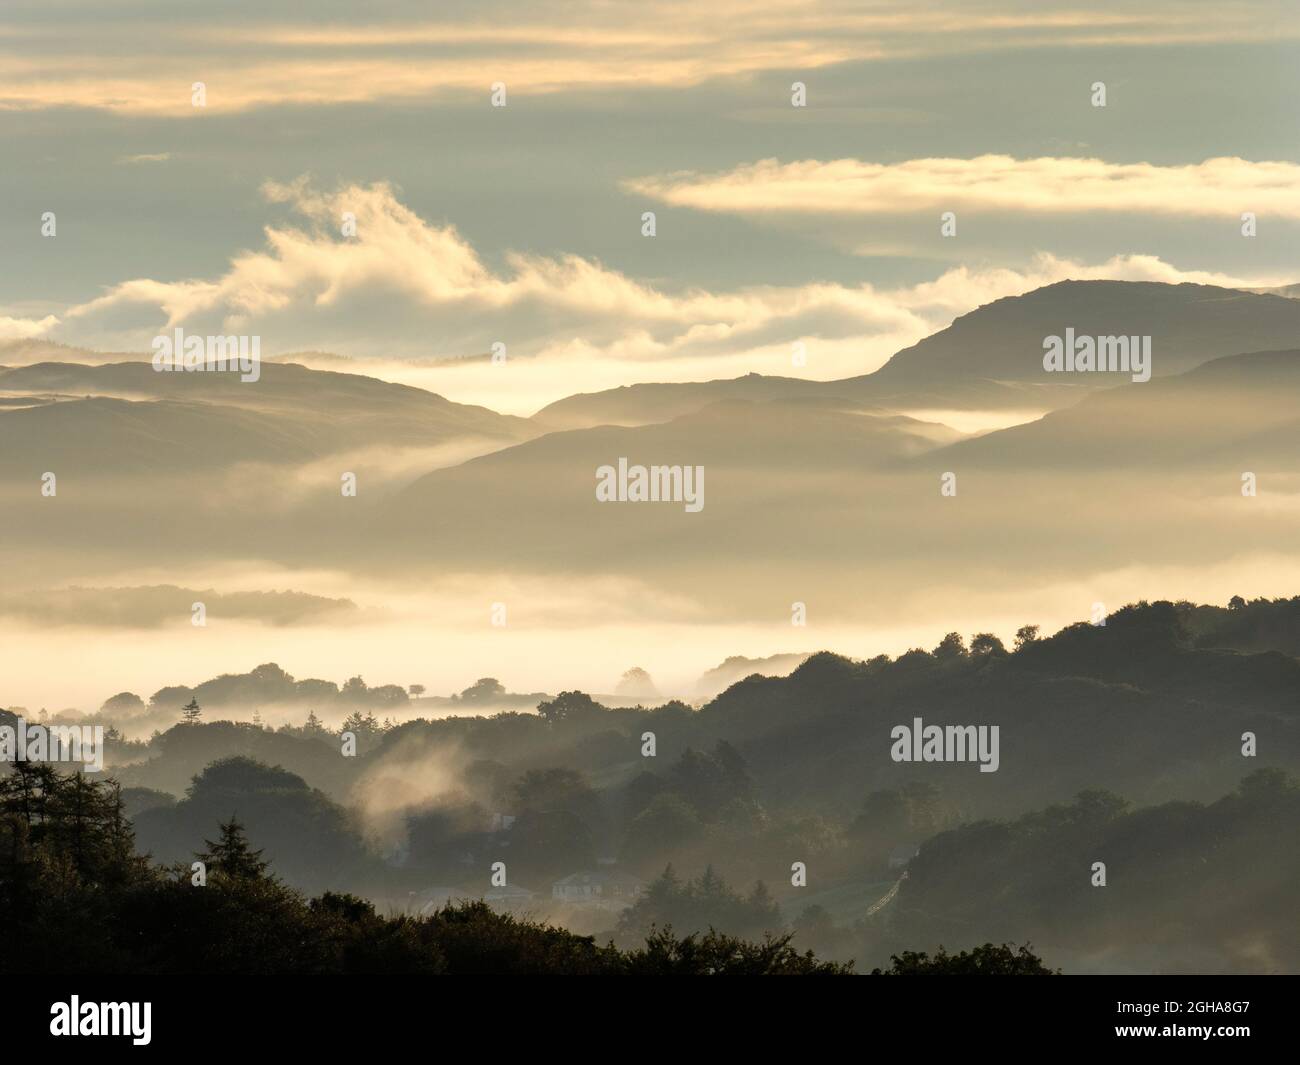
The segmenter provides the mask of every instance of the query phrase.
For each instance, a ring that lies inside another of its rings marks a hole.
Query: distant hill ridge
[[[1154,377],[1182,373],[1212,359],[1241,353],[1293,348],[1300,334],[1300,300],[1207,285],[1114,281],[1064,281],[1018,296],[1001,298],[955,319],[950,326],[897,353],[876,372],[843,379],[823,381],[755,375],[697,383],[649,383],[572,396],[543,408],[533,418],[547,428],[579,428],[600,424],[639,425],[665,421],[723,398],[765,400],[822,396],[898,409],[987,408],[1049,409],[1068,405],[1092,390],[1121,383],[1109,374],[1049,374],[1042,369],[1043,339],[1071,328],[1080,336],[1152,336]]]

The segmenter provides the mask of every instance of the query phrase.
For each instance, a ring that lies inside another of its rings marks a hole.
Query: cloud
[[[40,319],[23,318],[0,315],[0,341],[32,339],[43,336],[60,323],[56,316],[48,315]]]
[[[971,158],[925,158],[887,164],[848,159],[783,163],[771,158],[719,173],[681,172],[626,180],[626,189],[674,206],[745,216],[779,215],[848,218],[970,210],[1014,214],[1064,215],[1138,213],[1192,217],[1238,217],[1242,211],[1300,220],[1300,164],[1221,157],[1190,165],[1118,164],[1095,158],[1046,157],[1020,160],[1010,156],[989,154]]]
[[[453,226],[431,224],[406,207],[389,184],[347,185],[327,193],[304,180],[264,186],[265,198],[296,213],[299,223],[267,226],[265,248],[236,254],[216,279],[133,279],[111,287],[104,295],[66,310],[57,339],[93,347],[146,351],[153,336],[180,326],[190,333],[259,335],[264,355],[303,349],[327,350],[380,361],[423,356],[459,357],[487,352],[496,340],[506,344],[508,371],[483,360],[425,370],[386,364],[383,374],[494,407],[506,393],[532,409],[571,392],[665,377],[688,381],[750,372],[792,374],[792,344],[805,341],[810,359],[804,373],[821,378],[868,372],[892,354],[985,302],[1070,278],[1200,282],[1235,287],[1269,285],[1286,279],[1242,279],[1218,273],[1182,270],[1152,255],[1120,255],[1092,265],[1040,252],[1021,269],[958,266],[926,282],[894,288],[819,282],[801,285],[669,291],[576,255],[507,254],[503,269],[491,268]],[[339,226],[345,212],[356,216],[356,236],[342,237]]]
[[[162,162],[169,161],[172,157],[171,152],[164,152],[160,153],[150,153],[131,155],[119,157],[116,162],[120,165],[132,165],[155,162]]]
[[[224,275],[214,280],[128,280],[67,312],[63,335],[144,350],[157,331],[183,326],[187,331],[261,334],[263,353],[312,347],[358,355],[471,355],[488,351],[495,340],[505,343],[510,357],[572,355],[629,360],[659,360],[685,354],[733,352],[814,332],[824,335],[855,336],[909,333],[921,326],[914,313],[866,286],[815,284],[791,288],[764,287],[719,293],[702,290],[667,292],[579,256],[506,255],[505,269],[492,270],[453,226],[428,223],[405,206],[389,184],[351,185],[326,193],[301,180],[290,185],[268,183],[263,191],[270,202],[287,205],[303,224],[266,227],[266,248],[237,254]],[[356,217],[356,237],[343,237],[339,227],[345,213]]]
[[[488,86],[499,79],[522,95],[601,89],[679,88],[776,71],[809,71],[851,61],[889,60],[1017,48],[1161,45],[1174,43],[1275,42],[1298,32],[1281,0],[1247,0],[1231,5],[1195,5],[1153,0],[1139,12],[1120,0],[1075,7],[1009,0],[954,5],[918,0],[871,5],[791,0],[723,0],[706,6],[654,0],[635,5],[539,0],[525,10],[503,4],[444,5],[435,21],[424,4],[336,5],[311,22],[286,22],[269,4],[237,3],[158,16],[156,6],[143,0],[123,0],[108,18],[84,5],[75,20],[38,8],[12,20],[0,37],[0,108],[86,107],[128,114],[191,114],[190,85],[197,80],[207,83],[209,111],[239,111],[275,105],[323,106],[380,101],[420,101],[446,94],[480,94],[486,107]]]

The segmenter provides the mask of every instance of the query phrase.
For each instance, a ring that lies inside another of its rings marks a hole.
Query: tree
[[[408,702],[409,698],[407,693],[401,686],[390,684],[367,689],[368,705],[381,707],[402,705]]]
[[[1072,819],[1079,823],[1094,825],[1103,825],[1127,813],[1131,807],[1131,802],[1104,789],[1089,789],[1080,792],[1076,797],[1070,812]]]
[[[762,812],[755,796],[753,784],[743,759],[734,747],[724,741],[717,741],[711,753],[696,751],[688,746],[671,769],[671,789],[692,805],[703,822],[756,822],[762,818]]]
[[[191,799],[211,798],[222,803],[248,798],[259,792],[285,792],[310,791],[305,779],[279,765],[269,766],[246,756],[235,755],[217,759],[192,778],[185,795]]]
[[[525,881],[536,880],[547,882],[564,875],[591,867],[595,859],[594,841],[589,827],[580,817],[568,810],[558,809],[545,811],[527,811],[520,815],[510,830],[509,838],[511,870],[520,870]]]
[[[596,796],[580,772],[564,768],[530,769],[515,781],[510,791],[509,799],[520,812],[534,811],[541,812],[565,810],[587,819],[593,816],[599,804]]]
[[[949,632],[941,641],[933,653],[936,659],[943,661],[951,661],[965,657],[967,653],[962,635],[955,632]]]
[[[1002,642],[996,635],[988,633],[979,633],[972,637],[970,648],[971,655],[977,657],[992,656],[999,657],[1007,654],[1005,647]]]
[[[471,686],[461,692],[459,698],[463,701],[481,703],[486,703],[498,698],[506,692],[504,687],[496,678],[480,678]]]
[[[552,725],[578,717],[599,714],[602,710],[601,706],[582,691],[561,692],[555,699],[538,703],[537,714]]]
[[[196,698],[192,696],[190,700],[182,709],[182,718],[184,723],[192,725],[197,723],[198,719],[201,715],[201,709]]]
[[[1256,770],[1248,775],[1240,782],[1238,792],[1244,799],[1266,801],[1273,800],[1294,790],[1296,785],[1290,775],[1283,769],[1275,767],[1269,767]]]
[[[1038,638],[1039,630],[1039,626],[1035,625],[1026,625],[1018,629],[1016,634],[1014,647],[1017,652],[1029,644],[1035,642]]]
[[[1246,605],[1244,598],[1239,595],[1235,595],[1229,600],[1228,609],[1234,611],[1244,609]]]
[[[1007,944],[996,946],[990,942],[982,946],[954,955],[948,954],[942,945],[933,957],[924,952],[905,951],[900,955],[891,955],[892,966],[888,970],[874,969],[871,975],[1056,975],[1024,944],[1014,950]]]
[[[110,719],[120,716],[128,717],[145,713],[146,706],[144,702],[140,696],[130,692],[121,692],[111,697],[100,706],[100,715]]]
[[[690,845],[703,834],[703,825],[693,807],[678,795],[667,793],[659,795],[632,819],[627,831],[627,838],[623,848],[623,856],[634,865],[641,865],[667,854],[676,848]]]
[[[410,696],[418,698],[424,695],[426,691],[426,687],[422,684],[411,684],[408,689]]]
[[[149,708],[155,710],[161,709],[179,700],[189,698],[194,694],[192,689],[184,686],[167,686],[153,693],[149,701]]]
[[[616,934],[625,939],[639,938],[670,926],[698,933],[713,930],[728,935],[756,937],[782,932],[783,924],[779,907],[763,884],[759,881],[747,896],[740,896],[710,865],[698,879],[681,883],[670,864],[662,876],[652,883],[636,902],[620,914]]]
[[[694,934],[678,939],[668,927],[654,932],[646,938],[646,947],[626,953],[623,972],[638,975],[852,975],[853,963],[842,964],[818,960],[811,951],[801,954],[789,944],[794,934],[765,935],[761,942],[751,942],[711,930],[703,935]]]
[[[264,876],[269,863],[261,858],[262,850],[252,850],[245,834],[244,826],[232,815],[231,819],[219,825],[220,839],[216,842],[205,840],[208,850],[196,854],[197,858],[205,864],[210,871],[214,870],[232,879],[258,879]]]
[[[907,839],[911,831],[910,818],[911,806],[907,798],[899,790],[879,790],[871,793],[865,799],[861,812],[848,828],[849,834],[865,852],[864,856],[868,861],[877,860],[882,864],[890,848]]]
[[[633,667],[625,672],[616,686],[615,693],[626,697],[642,699],[654,699],[658,697],[659,693],[649,673],[641,667]]]
[[[341,728],[341,732],[351,732],[359,739],[369,739],[380,731],[380,727],[373,713],[368,712],[364,714],[359,710],[355,710],[345,720]]]

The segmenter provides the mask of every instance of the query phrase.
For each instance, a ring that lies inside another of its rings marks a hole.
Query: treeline
[[[147,703],[136,693],[122,692],[106,700],[100,711],[104,717],[119,723],[141,716],[173,712],[191,700],[210,707],[256,707],[260,705],[307,705],[330,710],[335,708],[384,710],[405,705],[409,699],[408,690],[392,683],[370,688],[361,676],[350,677],[343,685],[320,679],[296,679],[274,663],[265,663],[244,674],[225,674],[193,686],[173,685],[162,688],[152,694]]]
[[[712,927],[743,935],[792,930],[795,944],[822,957],[866,964],[913,947],[1028,939],[1041,944],[1073,971],[1292,972],[1300,963],[1300,924],[1295,921],[1296,898],[1300,896],[1300,850],[1289,844],[1300,835],[1300,781],[1277,769],[1260,769],[1246,776],[1232,793],[1210,804],[1182,801],[1139,809],[1117,795],[1096,790],[1011,820],[970,822],[928,836],[896,881],[894,896],[878,913],[864,905],[833,913],[819,903],[796,908],[798,891],[782,900],[796,915],[787,923],[777,902],[759,882],[746,896],[732,889],[711,868],[694,879],[682,879],[670,867],[619,920],[619,932],[633,939],[655,924],[687,928]],[[907,796],[876,793],[855,827],[879,826],[884,814],[933,822],[924,795],[916,807]],[[821,881],[827,873],[825,857],[811,864]]]
[[[195,854],[195,864],[163,868],[135,854],[118,786],[43,766],[18,763],[0,781],[0,926],[6,931],[0,970],[7,973],[430,974],[697,975],[840,975],[852,972],[852,965],[826,962],[791,946],[788,934],[751,942],[716,932],[678,936],[670,928],[656,929],[638,946],[626,950],[557,928],[499,913],[477,900],[449,905],[429,917],[381,916],[367,900],[338,892],[310,898],[278,881],[235,819],[222,824],[217,839]],[[987,946],[1000,963],[986,971],[1022,971],[1024,951]],[[945,971],[952,961],[943,955],[918,971]],[[916,958],[896,961],[898,972],[916,971]]]
[[[1025,937],[1094,967],[1109,967],[1116,958],[1166,972],[1294,972],[1300,965],[1300,846],[1300,781],[1279,769],[1260,769],[1244,777],[1236,790],[1212,803],[1179,801],[1138,809],[1112,793],[1094,791],[1006,822],[974,822],[940,833],[924,843],[901,887],[891,931],[896,938],[914,945],[956,940],[975,932],[980,938]]]
[[[643,974],[840,974],[851,969],[795,951],[784,936],[753,944],[718,934],[678,937],[666,929],[635,950],[623,950],[559,929],[497,913],[480,901],[452,905],[427,918],[378,915],[370,903],[351,894],[329,893],[309,899],[271,875],[260,851],[253,850],[237,820],[221,824],[219,838],[197,853],[195,865],[155,866],[135,853],[118,786],[38,765],[17,762],[0,781],[0,925],[6,932],[0,972],[146,973]]]
[[[1300,597],[1247,600],[1240,596],[1233,596],[1226,608],[1180,601],[1175,605],[1198,646],[1219,647],[1258,652],[1276,651],[1300,658]]]
[[[260,707],[309,707],[332,713],[339,710],[381,712],[403,708],[413,699],[426,697],[426,686],[414,683],[407,688],[391,684],[369,686],[359,674],[348,679],[343,685],[320,679],[297,680],[275,663],[265,663],[244,674],[224,674],[194,686],[168,685],[154,692],[147,701],[131,691],[114,694],[101,705],[99,712],[104,719],[121,725],[142,717],[154,718],[172,714],[190,701],[212,709],[256,710]],[[530,708],[546,697],[539,693],[509,693],[497,679],[485,676],[461,691],[445,697],[431,697],[435,705],[491,707],[519,703]]]
[[[185,860],[217,821],[238,814],[290,884],[309,893],[352,891],[378,898],[482,892],[491,862],[507,860],[511,885],[531,889],[545,905],[557,878],[609,866],[650,882],[670,863],[682,878],[615,930],[616,916],[590,912],[575,928],[616,934],[622,946],[664,924],[747,937],[791,930],[820,956],[877,964],[902,949],[1032,937],[1069,962],[1118,950],[1133,958],[1202,952],[1207,969],[1300,965],[1300,942],[1285,932],[1276,901],[1300,885],[1293,854],[1269,843],[1300,831],[1288,773],[1300,770],[1299,661],[1284,651],[1300,600],[1260,601],[1221,608],[1162,602],[1137,604],[1044,638],[1026,625],[1009,649],[989,634],[946,635],[935,648],[859,661],[825,653],[812,656],[786,678],[749,677],[698,710],[676,701],[653,707],[608,708],[579,691],[540,701],[536,712],[410,721],[387,728],[371,711],[353,711],[357,757],[343,757],[338,733],[315,720],[279,730],[200,718],[158,735],[130,766],[109,759],[141,845],[165,861]],[[1001,768],[985,775],[968,763],[895,764],[889,756],[891,728],[916,716],[930,723],[997,724],[1001,729]],[[772,928],[700,880],[710,868],[746,904],[761,882],[790,917]],[[861,911],[890,888],[910,859],[909,877],[879,919],[865,920]],[[381,859],[364,800],[380,793],[387,844]],[[1112,883],[1094,890],[1077,870],[1107,860]],[[789,884],[794,860],[811,871],[807,890]],[[989,898],[967,898],[970,884],[987,885]],[[437,766],[436,790],[422,786],[430,766]],[[1254,962],[1233,943],[1257,944]],[[1274,774],[1247,776],[1261,762]]]
[[[1300,854],[1275,845],[1300,833],[1300,788],[1284,771],[1264,769],[1247,775],[1233,793],[1209,805],[1183,801],[1142,808],[1100,789],[1007,821],[956,821],[937,789],[922,785],[872,792],[846,825],[788,817],[747,824],[754,790],[741,763],[724,750],[719,756],[687,753],[646,807],[695,816],[693,802],[739,814],[729,821],[688,821],[704,834],[672,844],[672,823],[660,824],[658,868],[625,857],[618,867],[651,881],[629,908],[577,929],[609,936],[629,948],[665,925],[690,933],[709,930],[749,940],[795,933],[794,945],[828,959],[873,964],[908,948],[1031,938],[1074,967],[1092,957],[1155,959],[1171,967],[1200,965],[1218,971],[1289,970],[1300,960],[1300,936],[1286,917],[1300,884]],[[489,823],[482,807],[441,805],[409,817],[409,862],[397,869],[378,860],[348,813],[293,774],[241,758],[215,763],[195,780],[182,803],[141,810],[134,819],[146,842],[169,855],[185,855],[207,827],[235,810],[297,886],[402,898],[437,884],[472,898],[487,889],[487,868],[500,857],[509,863],[510,883],[539,891],[529,908],[565,915],[548,897],[552,879],[598,865],[590,825],[602,822],[600,794],[570,770],[529,770],[507,786],[512,808],[523,811],[509,827]],[[792,857],[807,864],[811,887],[792,888],[788,881]],[[1092,865],[1103,860],[1111,882],[1094,887]],[[894,886],[897,896],[873,916],[870,906]],[[629,840],[639,840],[645,825],[633,818]],[[713,861],[726,862],[726,877],[751,887],[736,890]],[[141,797],[129,790],[123,794],[129,812]]]
[[[698,710],[674,700],[652,708],[607,708],[578,691],[543,700],[534,712],[392,724],[374,710],[355,710],[344,724],[358,738],[356,759],[337,758],[339,718],[328,728],[305,706],[293,725],[253,730],[222,721],[185,736],[172,727],[146,745],[108,739],[108,764],[139,763],[122,780],[179,794],[194,774],[215,759],[240,754],[290,769],[341,800],[359,777],[408,743],[455,752],[458,759],[512,779],[531,768],[564,767],[618,789],[645,771],[659,777],[689,749],[710,752],[723,740],[744,758],[769,813],[790,810],[840,820],[854,816],[867,792],[923,783],[939,787],[951,811],[965,817],[1009,816],[1090,788],[1105,787],[1146,804],[1184,797],[1210,799],[1236,785],[1242,764],[1232,738],[1248,731],[1265,737],[1271,764],[1300,772],[1300,720],[1290,709],[1300,677],[1300,660],[1278,652],[1300,621],[1300,599],[1244,603],[1229,609],[1178,603],[1141,603],[1112,613],[1104,626],[1080,623],[1047,638],[1025,625],[1010,650],[989,634],[948,635],[933,649],[858,661],[827,653],[815,654],[786,678],[749,677]],[[1002,767],[996,774],[974,775],[965,764],[900,765],[888,759],[888,730],[916,716],[935,722],[1001,725]],[[178,690],[167,723],[178,721],[190,689]],[[655,758],[640,754],[645,731],[656,736]],[[1061,736],[1086,737],[1061,758]],[[200,698],[200,725],[219,713]],[[487,679],[471,690],[499,687]]]

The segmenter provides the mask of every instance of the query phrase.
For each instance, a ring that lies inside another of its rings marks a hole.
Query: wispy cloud
[[[163,162],[169,161],[172,157],[171,152],[163,152],[161,153],[150,153],[130,155],[120,157],[116,160],[119,165],[130,165]]]
[[[497,79],[521,94],[694,86],[715,78],[735,78],[775,71],[812,71],[840,63],[1049,46],[1098,47],[1277,40],[1300,32],[1282,0],[1248,0],[1232,5],[1145,4],[1141,13],[1116,0],[1080,6],[997,0],[953,6],[919,0],[872,5],[826,0],[729,0],[705,6],[660,0],[634,5],[612,5],[593,0],[568,5],[541,0],[522,13],[516,5],[473,4],[460,19],[453,10],[432,21],[415,4],[337,11],[329,24],[290,22],[256,4],[241,4],[237,18],[226,8],[194,9],[159,20],[155,5],[129,0],[104,17],[96,5],[83,5],[76,23],[37,7],[0,34],[0,108],[84,107],[133,114],[190,113],[190,85],[203,80],[212,110],[233,111],[283,104],[311,106],[427,98],[448,93],[482,93]]]
[[[788,163],[767,159],[719,173],[680,172],[627,180],[626,189],[672,205],[738,215],[781,215],[854,217],[965,210],[1041,215],[1142,213],[1196,217],[1237,217],[1241,211],[1300,220],[1300,164],[1278,161],[1252,161],[1235,157],[1214,158],[1190,165],[1118,164],[1095,158],[1046,157],[1026,159],[990,154],[969,158],[923,158],[894,163],[874,163],[856,159],[808,160]]]
[[[1154,256],[1120,255],[1092,265],[1039,253],[1022,269],[955,267],[926,282],[897,288],[831,283],[674,291],[635,279],[586,257],[509,254],[502,269],[491,268],[454,227],[432,224],[407,208],[389,184],[349,185],[327,192],[303,180],[263,187],[268,201],[289,207],[302,222],[267,227],[265,248],[236,254],[223,274],[211,279],[166,280],[139,278],[114,285],[104,295],[67,309],[51,337],[95,347],[145,351],[156,332],[180,326],[193,333],[258,333],[265,353],[316,348],[365,357],[462,356],[485,353],[496,340],[507,345],[510,372],[482,362],[454,372],[432,371],[422,383],[439,389],[437,378],[456,378],[491,403],[490,389],[524,388],[535,406],[573,390],[663,377],[670,362],[673,377],[696,379],[754,371],[789,374],[793,341],[809,342],[809,375],[824,377],[869,371],[893,353],[985,302],[1069,278],[1188,281],[1236,286],[1278,281],[1180,269]],[[340,235],[344,212],[356,215],[356,236]]]

